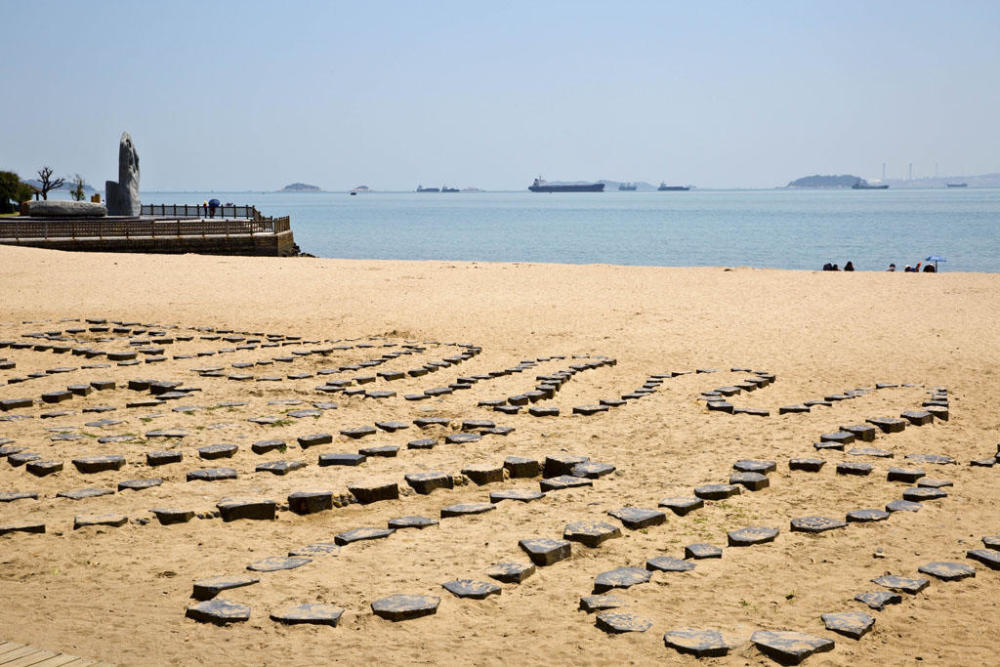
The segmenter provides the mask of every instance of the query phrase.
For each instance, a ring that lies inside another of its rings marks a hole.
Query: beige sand
[[[378,336],[480,344],[482,355],[433,375],[374,385],[399,392],[385,401],[319,396],[314,379],[250,384],[197,377],[192,368],[271,358],[278,350],[257,350],[157,365],[82,371],[0,388],[0,398],[33,396],[88,379],[173,378],[204,389],[184,403],[208,406],[233,398],[250,402],[247,408],[176,414],[165,408],[124,410],[128,390],[72,400],[70,417],[0,424],[0,435],[67,466],[63,472],[40,479],[0,461],[0,491],[38,491],[41,499],[0,504],[0,525],[28,519],[47,523],[47,534],[0,536],[0,638],[125,664],[519,663],[636,664],[697,662],[663,646],[663,632],[685,626],[719,628],[742,642],[728,657],[705,662],[773,664],[746,641],[755,629],[789,629],[835,639],[835,651],[813,657],[807,664],[986,664],[996,661],[1000,573],[978,566],[974,580],[932,583],[923,593],[878,613],[874,630],[859,642],[824,630],[820,613],[866,609],[851,599],[884,572],[916,577],[919,565],[936,560],[963,561],[982,536],[1000,533],[995,494],[1000,469],[970,468],[967,462],[997,453],[1000,384],[1000,275],[832,273],[713,268],[693,269],[76,254],[0,247],[0,339],[73,325],[54,320],[91,317],[335,339]],[[119,511],[137,520],[159,505],[210,511],[223,495],[259,495],[282,501],[293,490],[319,488],[345,493],[349,483],[369,477],[403,482],[403,474],[419,471],[459,472],[466,464],[577,453],[618,467],[590,489],[558,491],[535,503],[503,502],[492,512],[349,547],[297,570],[262,575],[262,583],[219,596],[252,607],[250,622],[221,628],[184,619],[195,578],[243,572],[249,562],[403,515],[437,516],[443,505],[485,501],[492,489],[537,487],[537,480],[511,480],[298,517],[283,511],[275,522],[200,520],[178,526],[140,525],[72,530],[75,514]],[[720,502],[589,549],[574,544],[573,556],[484,601],[456,599],[440,583],[455,578],[486,580],[485,569],[501,560],[527,562],[516,543],[526,537],[559,537],[568,521],[601,518],[620,506],[655,507],[660,498],[689,494],[695,485],[727,481],[734,461],[743,458],[774,459],[771,488]],[[537,418],[489,412],[475,403],[531,390],[536,375],[564,368],[571,360],[552,362],[439,399],[410,404],[401,395],[538,357],[575,354],[608,355],[619,364],[578,374],[550,403],[563,410],[634,390],[652,373],[710,368],[726,371],[667,379],[657,394],[594,417]],[[413,427],[360,442],[403,446],[398,458],[369,460],[364,468],[319,468],[317,454],[357,449],[341,436],[328,446],[255,456],[249,443],[427,415],[484,417],[518,430],[471,444],[407,452],[405,442],[428,435]],[[608,636],[577,606],[598,573],[660,555],[681,556],[685,545],[701,541],[725,546],[727,531],[751,525],[781,528],[774,544],[726,550],[721,561],[701,561],[692,573],[654,575],[651,582],[618,593],[632,612],[653,622],[649,632]],[[886,482],[886,470],[909,453],[948,454],[958,466],[921,465],[930,476],[955,481],[946,499],[925,503],[923,510],[814,537],[788,531],[789,519],[814,513],[834,517],[899,498],[906,485]],[[840,426],[917,407],[937,385],[951,392],[951,420],[878,437],[873,444],[896,453],[889,461],[829,452],[821,474],[789,473],[788,458],[815,455],[811,442]],[[184,463],[155,470],[143,466],[144,452],[163,443],[49,442],[52,426],[72,426],[92,435],[186,427]],[[779,378],[771,387],[732,398],[737,405],[772,409],[770,418],[708,413],[698,393],[746,378],[732,366],[771,371]],[[215,442],[238,442],[237,481],[185,483],[184,472],[201,466],[194,449]],[[370,601],[399,591],[441,596],[437,615],[395,624],[371,615]],[[270,610],[304,602],[329,602],[346,608],[339,628],[280,626],[267,618]],[[288,410],[268,400],[336,400],[340,409],[277,427],[255,426],[246,418]],[[777,416],[777,407],[879,382],[914,383],[916,387],[882,390],[806,414]],[[154,476],[164,477],[163,487],[75,502],[53,497],[58,492]],[[83,360],[77,357],[3,349],[18,368],[0,372],[0,380]],[[130,463],[121,471],[82,476],[68,463],[75,455],[122,452]],[[255,373],[314,370],[379,355],[382,349],[362,348]],[[311,465],[284,477],[252,472],[256,463],[282,458],[307,461]],[[374,370],[406,369],[450,354],[452,348],[430,346],[424,356],[396,360]],[[833,465],[847,459],[874,463],[870,477],[839,477]],[[168,355],[221,347],[197,340],[169,345]],[[104,402],[120,407],[107,415],[80,415],[80,408]],[[104,416],[128,421],[102,431],[82,424]]]

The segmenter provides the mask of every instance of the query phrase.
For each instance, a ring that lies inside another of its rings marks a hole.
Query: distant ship
[[[605,183],[575,184],[549,184],[540,177],[535,179],[529,190],[533,192],[543,192],[547,193],[560,192],[604,192]]]
[[[450,188],[446,186],[442,186],[441,191],[441,192],[446,193],[455,193],[459,192],[459,188]]]
[[[871,184],[863,180],[859,179],[851,187],[856,190],[887,190],[890,186],[887,184]]]
[[[365,185],[360,185],[350,190],[349,194],[353,196],[357,195],[359,193],[366,193],[370,191],[369,187]]]
[[[419,185],[415,192],[426,193],[436,193],[441,192],[440,188],[425,188]]]
[[[688,191],[692,188],[689,186],[668,186],[662,181],[658,188],[658,191]]]
[[[964,182],[960,182],[962,183],[947,183],[946,186],[948,188],[964,188],[968,187],[968,184]]]
[[[621,183],[618,187],[618,191],[636,191],[638,186],[634,183]]]

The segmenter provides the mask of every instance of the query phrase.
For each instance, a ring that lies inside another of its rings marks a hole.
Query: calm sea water
[[[143,193],[145,203],[197,203],[215,196],[225,202],[254,204],[266,215],[290,215],[296,241],[302,250],[324,258],[401,259],[678,266],[746,266],[791,269],[819,269],[827,261],[843,265],[850,259],[859,270],[885,270],[891,261],[900,269],[935,254],[946,257],[941,271],[1000,272],[1000,189],[956,189],[922,190],[891,189],[886,191],[797,191],[779,190],[538,194],[526,192],[478,193],[373,193],[349,196],[345,193]]]

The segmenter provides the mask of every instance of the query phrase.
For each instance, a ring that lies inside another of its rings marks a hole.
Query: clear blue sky
[[[911,161],[916,175],[948,174],[1000,172],[1000,2],[469,2],[94,1],[0,0],[4,29],[0,44],[0,167],[28,176],[45,163],[61,174],[79,173],[100,188],[117,174],[117,142],[122,129],[130,131],[140,152],[143,190],[276,189],[298,180],[338,190],[365,183],[376,189],[413,189],[418,183],[521,190],[539,173],[552,180],[612,179],[695,184],[702,187],[772,187],[811,173],[851,173],[877,178],[885,161],[891,177],[902,177]]]

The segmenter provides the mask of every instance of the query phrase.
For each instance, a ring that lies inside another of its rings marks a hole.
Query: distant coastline
[[[304,183],[298,182],[287,185],[279,191],[282,192],[321,192],[322,190],[317,186]]]

